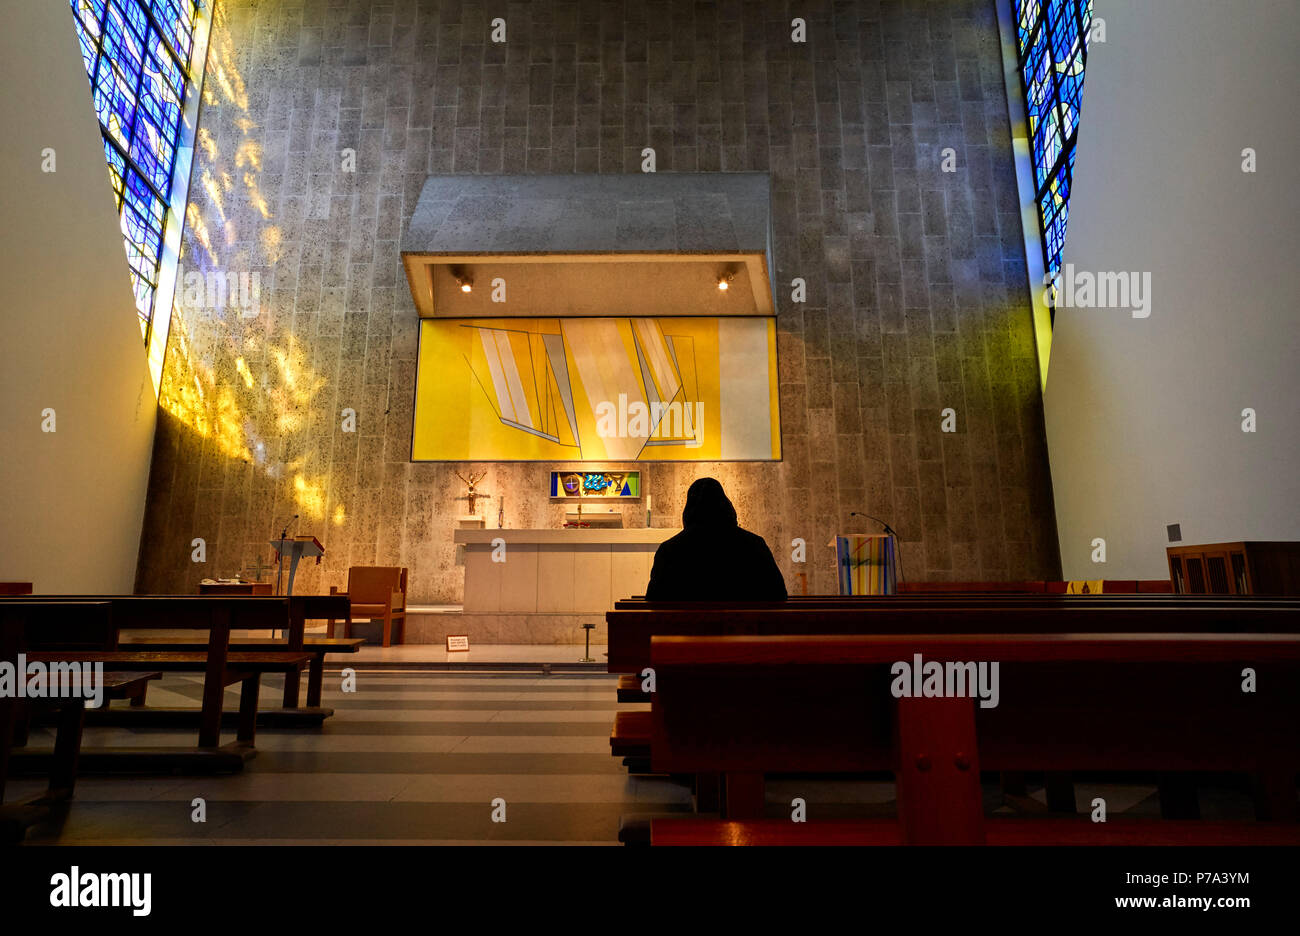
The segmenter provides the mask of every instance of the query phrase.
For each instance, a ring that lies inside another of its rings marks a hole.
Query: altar
[[[602,614],[612,608],[615,600],[645,593],[654,554],[660,543],[681,531],[669,528],[640,528],[630,529],[573,528],[565,529],[455,529],[454,542],[464,546],[465,583],[463,609],[465,614]]]

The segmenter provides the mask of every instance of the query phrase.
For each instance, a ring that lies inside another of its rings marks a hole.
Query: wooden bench
[[[1214,845],[1219,846],[1300,846],[1300,826],[1291,824],[1113,818],[1104,823],[1094,823],[1085,817],[989,817],[984,822],[985,844],[1005,846],[1052,844],[1066,846],[1095,845],[1156,846]],[[655,818],[650,821],[649,844],[657,846],[875,846],[904,844],[900,824],[892,819],[823,821],[796,823],[781,819],[737,821],[684,818]]]
[[[268,673],[287,673],[305,664],[308,658],[307,654],[283,651],[226,652],[218,667],[213,667],[214,650],[211,644],[206,652],[182,652],[138,650],[31,652],[28,658],[46,664],[79,662],[102,663],[108,672],[143,667],[165,672],[206,672],[203,708],[200,712],[199,747],[218,747],[222,713],[220,708],[209,704],[209,687],[219,683],[224,695],[224,687],[241,683],[240,706],[237,719],[237,741],[252,746],[257,723],[261,675]],[[146,713],[154,717],[147,721],[153,725],[189,724],[194,720],[192,710],[178,710],[179,718],[156,718],[169,710],[156,710]],[[137,724],[146,721],[132,711],[130,722]]]
[[[1073,595],[1050,593],[966,593],[941,591],[872,596],[795,595],[778,601],[699,601],[683,602],[647,601],[642,598],[626,598],[615,600],[612,610],[666,610],[743,608],[751,609],[808,608],[818,607],[845,608],[916,607],[929,605],[988,604],[995,606],[1048,606],[1063,599],[1078,600],[1086,599],[1094,603],[1121,606],[1144,606],[1159,602],[1179,601],[1185,606],[1214,606],[1243,601],[1261,603],[1295,601],[1292,596],[1268,596],[1153,593]]]
[[[51,816],[52,809],[73,797],[81,748],[86,702],[85,697],[19,698],[0,696],[0,842],[19,842],[28,827]],[[53,750],[48,759],[48,786],[44,793],[21,802],[5,804],[5,793],[13,747],[16,742],[26,743],[25,718],[19,718],[19,708],[30,707],[54,710],[56,717],[56,738]],[[102,700],[130,699],[142,694],[149,681],[161,677],[160,671],[103,673],[98,688]],[[18,654],[27,650],[24,628],[10,624],[0,624],[0,660],[17,664]],[[87,603],[81,606],[83,612],[104,615],[108,606]]]
[[[333,709],[320,707],[323,689],[323,668],[325,655],[335,653],[356,653],[365,642],[363,638],[341,638],[307,637],[300,651],[309,654],[307,695],[305,707],[299,705],[298,670],[286,672],[283,706],[279,709],[259,710],[258,723],[260,727],[294,727],[306,725],[316,726],[333,714]],[[199,643],[172,641],[157,641],[143,636],[133,636],[122,639],[120,649],[169,652],[194,652],[205,645]],[[290,642],[279,638],[256,638],[238,637],[231,640],[230,649],[232,653],[256,653],[290,649]],[[105,718],[103,723],[111,723],[113,719]]]
[[[284,638],[233,637],[229,649],[243,652],[284,651],[309,653],[306,709],[299,706],[301,669],[286,672],[282,710],[262,710],[259,716],[261,724],[275,727],[315,726],[334,713],[321,707],[324,656],[329,653],[356,653],[364,642],[360,639],[305,636],[306,620],[321,620],[347,613],[348,601],[344,596],[310,595],[273,598],[233,595],[229,596],[37,596],[27,600],[50,602],[77,600],[123,602],[131,616],[125,619],[119,614],[119,630],[204,629],[175,623],[196,613],[201,621],[206,612],[199,602],[220,597],[230,600],[254,598],[263,604],[255,606],[256,619],[241,617],[231,629],[282,630]],[[200,652],[206,649],[205,640],[163,639],[133,634],[119,639],[120,649],[180,652]],[[142,602],[173,602],[168,613],[146,614]],[[105,723],[116,722],[116,717],[97,712],[96,718]],[[287,615],[278,610],[287,601]]]
[[[651,764],[659,773],[721,773],[724,819],[746,821],[763,817],[764,774],[893,772],[897,782],[898,828],[880,833],[879,843],[1061,842],[1061,822],[993,828],[984,818],[979,771],[1136,771],[1164,774],[1207,771],[1254,776],[1258,819],[1294,822],[1300,754],[1295,727],[1300,716],[1300,637],[1293,634],[1163,634],[1100,634],[654,637],[650,656],[657,683],[650,714]],[[972,698],[897,698],[890,693],[890,664],[920,655],[927,662],[999,662],[1000,705],[981,709]],[[1247,823],[1220,834],[1209,823],[1194,823],[1190,840],[1172,825],[1151,834],[1196,842],[1254,841],[1251,834],[1289,836]],[[1089,832],[1083,825],[1068,826],[1077,840],[1119,843],[1124,836],[1109,836],[1109,824]],[[1241,692],[1242,669],[1248,665],[1257,673],[1257,692]],[[659,825],[658,841],[667,841],[671,826]],[[623,723],[639,730],[643,719]],[[853,834],[883,826],[866,824]]]
[[[623,599],[607,615],[609,642],[607,671],[621,674],[616,695],[620,702],[648,702],[640,676],[647,664],[652,635],[947,633],[1124,632],[1300,633],[1300,602],[1295,599],[1226,596],[1140,595],[940,595],[875,596],[798,596],[783,602],[735,603],[647,603],[642,599]],[[649,770],[649,735],[636,736],[626,729],[618,741],[628,767]],[[1065,775],[1053,774],[1046,777],[1049,808],[1073,811],[1073,786]],[[1024,778],[1008,771],[1002,781],[1008,795],[1024,794]],[[1165,786],[1165,802],[1173,804],[1176,782]]]
[[[903,582],[898,585],[899,594],[961,593],[966,594],[1011,593],[1040,594],[1065,594],[1070,583],[1066,581],[1047,581],[1001,582]],[[1102,580],[1100,594],[1172,594],[1172,583],[1167,579],[1153,580]]]
[[[620,712],[615,715],[614,726],[610,736],[611,755],[618,757],[636,757],[648,755],[650,746],[649,741],[651,734],[651,712]]]
[[[904,594],[853,596],[825,595],[792,595],[785,599],[774,601],[736,602],[698,601],[682,602],[648,601],[643,597],[629,597],[616,600],[611,610],[673,610],[739,608],[752,610],[826,607],[867,609],[891,607],[915,607],[931,605],[954,606],[972,602],[1021,607],[1048,606],[1061,599],[1085,599],[1100,604],[1119,606],[1143,606],[1163,601],[1178,600],[1186,606],[1202,605],[1211,606],[1242,600],[1261,602],[1294,600],[1284,596],[1250,596],[1207,594],[1176,594],[1168,592],[1104,593],[1088,595],[1068,595],[1063,592],[968,592],[938,590],[934,591],[910,591]]]
[[[617,700],[622,703],[631,703],[650,702],[649,695],[642,691],[642,679],[636,674],[623,674],[618,677],[617,688]]]
[[[85,616],[85,601],[50,599],[19,601],[0,600],[0,621],[8,626],[23,625],[31,657],[47,662],[100,662],[109,671],[149,670],[203,673],[202,706],[197,715],[199,752],[146,750],[128,752],[117,748],[105,752],[103,758],[82,758],[99,766],[120,767],[129,753],[145,770],[152,767],[225,771],[238,770],[253,751],[261,673],[296,673],[310,662],[311,654],[300,651],[230,651],[230,632],[234,627],[264,629],[288,622],[287,599],[240,597],[195,597],[167,598],[114,596],[95,603],[108,611],[89,623],[94,632],[70,643],[65,636],[70,617]],[[204,651],[168,652],[118,649],[117,632],[123,627],[205,630],[209,637]],[[235,746],[219,748],[225,688],[235,683],[242,683]],[[194,724],[194,710],[151,710],[134,707],[131,712],[136,723],[167,724]]]
[[[1300,601],[1293,599],[1154,595],[995,595],[979,596],[939,594],[899,596],[804,596],[783,602],[727,603],[649,602],[634,598],[619,600],[607,615],[608,636],[607,671],[621,674],[616,694],[619,702],[648,702],[639,676],[648,661],[650,637],[659,635],[796,634],[833,633],[1113,632],[1300,633]]]
[[[618,609],[607,612],[609,673],[640,673],[648,662],[651,637],[659,635],[703,636],[716,635],[840,634],[1113,633],[1300,633],[1300,600],[1290,599],[1164,595],[1106,596],[1044,596],[894,596],[803,604],[797,601],[759,605],[648,605],[639,609]]]
[[[332,710],[321,709],[324,657],[332,653],[357,653],[366,641],[362,638],[319,636],[306,636],[305,621],[349,616],[349,601],[344,595],[289,596],[289,623],[284,638],[264,638],[234,637],[230,646],[232,651],[254,652],[279,649],[312,653],[308,666],[306,709],[315,710],[313,724],[332,714]],[[297,718],[286,717],[286,713],[297,712],[300,708],[300,673],[295,671],[285,676],[282,711],[262,712],[260,720],[263,725],[288,726],[299,723]],[[132,635],[121,640],[123,648],[180,651],[195,650],[201,646],[195,642],[153,639],[146,636]],[[311,718],[311,713],[298,712]]]
[[[996,582],[899,582],[896,596],[855,596],[790,594],[786,601],[856,600],[872,600],[882,597],[895,597],[909,595],[973,595],[988,594],[1023,595],[1065,594],[1070,583],[1066,581],[1000,581]],[[1166,579],[1155,580],[1103,580],[1100,594],[1113,595],[1156,594],[1173,594],[1172,583]],[[621,608],[626,603],[645,603],[645,595],[641,595],[619,600],[614,607]]]
[[[72,798],[80,762],[86,705],[84,699],[57,699],[25,700],[26,704],[55,710],[57,716],[55,745],[48,757],[41,759],[49,778],[47,789],[44,793],[17,803],[4,804],[6,780],[17,728],[13,700],[0,700],[0,770],[0,843],[20,841],[28,827],[51,818],[57,808]],[[143,690],[149,681],[161,677],[161,672],[104,672],[100,689],[104,700],[131,698]]]

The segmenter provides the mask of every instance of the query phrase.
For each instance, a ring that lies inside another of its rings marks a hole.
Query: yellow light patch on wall
[[[416,461],[764,461],[781,459],[774,319],[761,317],[707,318],[634,318],[422,320],[412,457]]]

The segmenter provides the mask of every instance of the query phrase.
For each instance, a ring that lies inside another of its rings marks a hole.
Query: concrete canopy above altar
[[[768,173],[644,173],[611,175],[432,176],[427,179],[402,242],[402,256],[416,308],[421,317],[547,316],[668,315],[773,315],[770,188]],[[494,285],[504,283],[506,302]]]

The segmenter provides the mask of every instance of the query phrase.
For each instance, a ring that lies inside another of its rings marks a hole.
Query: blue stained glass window
[[[81,51],[103,137],[109,175],[120,217],[136,305],[146,339],[153,319],[164,233],[180,134],[183,103],[190,78],[197,0],[71,0]]]
[[[1060,268],[1065,236],[1081,102],[1087,41],[1092,15],[1092,0],[1015,0],[1017,49],[1025,96],[1036,187],[1036,201],[1042,234],[1045,269],[1054,279]]]

